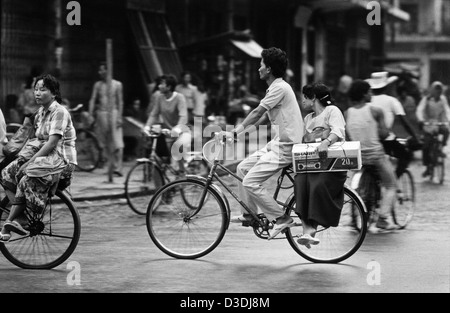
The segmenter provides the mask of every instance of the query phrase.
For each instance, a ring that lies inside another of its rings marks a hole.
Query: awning
[[[240,49],[251,57],[256,58],[261,58],[261,53],[263,49],[256,41],[252,40],[245,41],[235,40],[231,40],[232,44],[236,46],[236,47]]]

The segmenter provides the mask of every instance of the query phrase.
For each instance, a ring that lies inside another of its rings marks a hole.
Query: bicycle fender
[[[358,188],[361,177],[362,177],[363,171],[357,171],[353,176],[351,180],[351,189],[356,190]]]
[[[146,158],[141,158],[136,160],[137,163],[141,163],[150,162],[150,159]]]
[[[360,202],[362,206],[365,213],[368,213],[368,211],[366,207],[365,203],[356,190],[350,186],[346,183],[344,184],[344,188],[345,188],[353,192],[355,196]],[[358,177],[358,181],[359,183],[359,179]],[[361,174],[362,176],[362,171]],[[358,173],[360,173],[359,171]]]
[[[216,184],[213,183],[209,186],[212,188],[217,192],[224,202],[226,207],[226,210],[229,218],[230,220],[231,215],[231,211],[230,206],[228,200],[225,196],[223,192]],[[206,178],[201,176],[195,175],[186,175],[186,179],[189,180],[199,181],[206,184],[207,180]],[[228,226],[227,224],[227,228],[228,230]]]

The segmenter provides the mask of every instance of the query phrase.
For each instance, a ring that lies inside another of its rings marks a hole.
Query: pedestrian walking
[[[175,91],[185,96],[188,114],[188,123],[193,126],[194,122],[194,117],[203,117],[205,108],[203,102],[202,104],[199,97],[200,93],[198,87],[192,84],[192,74],[189,72],[185,72],[181,74],[180,84],[177,85]]]
[[[123,151],[124,147],[122,119],[123,113],[123,84],[119,81],[112,78],[109,94],[108,93],[107,71],[108,71],[106,63],[101,63],[98,72],[100,80],[95,83],[93,87],[92,95],[89,102],[89,114],[95,117],[96,134],[97,134],[102,151],[102,162],[108,160],[109,166],[108,168],[112,168],[114,174],[120,177],[123,176]],[[109,180],[111,183],[111,176]]]

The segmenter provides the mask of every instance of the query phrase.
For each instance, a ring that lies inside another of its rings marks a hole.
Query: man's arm
[[[119,117],[122,117],[123,113],[124,104],[123,99],[123,85],[120,81],[118,84],[117,91],[117,97],[118,105]]]
[[[93,89],[90,100],[89,101],[89,113],[92,117],[94,112],[95,107],[95,103],[98,95],[98,85],[96,82],[93,87]]]
[[[416,109],[416,115],[417,119],[419,122],[423,122],[425,118],[424,117],[424,112],[427,100],[427,98],[425,97],[423,97],[420,102]]]
[[[150,131],[152,125],[156,123],[158,120],[158,119],[160,112],[160,105],[159,96],[156,100],[148,118],[146,123],[145,128],[148,131]]]
[[[413,138],[417,139],[417,137],[410,123],[406,117],[405,115],[397,115],[397,116],[400,120],[403,126],[406,130]]]
[[[376,107],[371,106],[371,110],[372,114],[378,125],[378,131],[380,139],[381,140],[383,140],[389,136],[389,130],[386,125],[385,123],[384,114],[382,110]]]
[[[236,126],[232,131],[238,134],[242,133],[244,131],[250,126],[259,126],[263,122],[268,120],[267,111],[263,106],[260,105],[257,107],[252,111],[251,111],[241,124]]]

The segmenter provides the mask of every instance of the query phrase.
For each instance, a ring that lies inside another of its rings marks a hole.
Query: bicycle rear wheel
[[[152,197],[158,189],[165,183],[162,174],[161,169],[149,160],[144,161],[140,161],[134,165],[128,173],[125,183],[125,193],[128,205],[136,213],[140,215],[145,215],[149,204]]]
[[[81,228],[80,217],[73,203],[64,191],[57,191],[56,196],[50,199],[43,213],[37,214],[29,212],[28,216],[29,220],[27,227],[30,233],[28,236],[22,236],[12,233],[12,237],[10,241],[5,243],[0,243],[0,250],[7,259],[15,265],[24,269],[51,269],[57,267],[69,258],[75,250],[79,240]],[[8,212],[2,211],[0,219],[1,228],[8,215]]]
[[[91,132],[84,129],[77,129],[77,138],[76,142],[78,169],[86,172],[90,172],[97,168],[100,162],[101,154],[101,149],[98,140],[95,135]]]
[[[220,195],[214,189],[210,187],[206,189],[208,200],[199,208],[200,202],[205,189],[205,183],[188,179],[173,182],[166,185],[158,191],[152,199],[148,207],[146,219],[147,229],[150,236],[155,245],[163,252],[172,257],[180,259],[195,259],[203,256],[214,250],[222,240],[229,224],[229,218],[225,204]],[[186,204],[186,197],[191,205],[195,204],[196,210]]]
[[[397,199],[395,207],[392,211],[393,218],[395,223],[401,228],[405,228],[409,223],[412,219],[414,214],[415,208],[415,188],[413,178],[411,173],[407,170],[399,177],[398,182]]]
[[[308,260],[315,263],[338,263],[352,256],[361,246],[365,238],[367,231],[366,211],[363,202],[355,192],[346,186],[344,189],[344,202],[338,227],[332,227],[324,228],[319,225],[315,237],[320,239],[320,244],[313,246],[309,249],[302,245],[299,245],[296,241],[302,234],[302,227],[290,227],[286,233],[286,237],[291,246],[299,255]],[[301,224],[301,221],[293,209],[296,205],[294,197],[290,203],[286,213],[290,215],[297,223]]]

